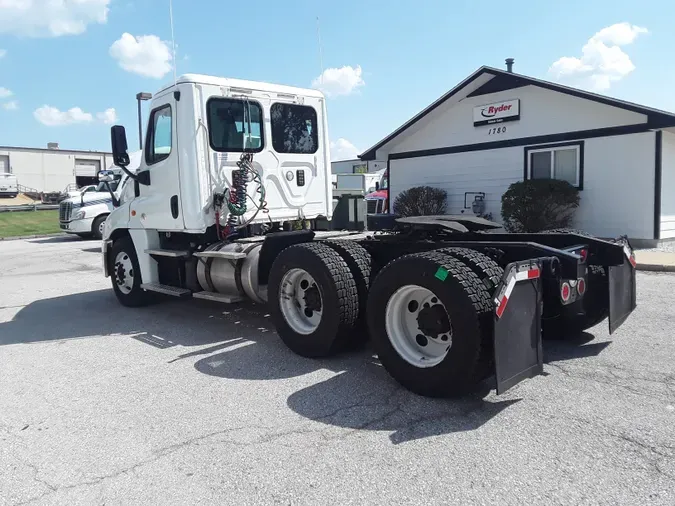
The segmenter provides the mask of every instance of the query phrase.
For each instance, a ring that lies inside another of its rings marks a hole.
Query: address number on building
[[[503,127],[494,127],[489,129],[488,131],[488,135],[493,135],[505,133],[507,129],[505,126],[501,126]]]

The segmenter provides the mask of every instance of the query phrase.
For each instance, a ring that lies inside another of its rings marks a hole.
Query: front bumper
[[[82,234],[91,233],[92,229],[93,218],[83,218],[83,219],[67,221],[60,221],[59,224],[61,230],[67,233],[76,234]]]

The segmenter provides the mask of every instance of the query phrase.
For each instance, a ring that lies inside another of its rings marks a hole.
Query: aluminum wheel
[[[115,281],[121,293],[127,295],[132,291],[134,282],[134,270],[132,260],[126,252],[120,251],[115,258],[114,271]]]
[[[432,291],[417,285],[405,285],[397,290],[390,298],[386,306],[385,322],[387,335],[396,352],[405,360],[413,366],[423,368],[432,367],[443,361],[452,345],[452,328],[446,308]]]
[[[323,306],[320,291],[313,277],[303,269],[295,268],[286,272],[281,281],[280,288],[280,309],[288,325],[298,334],[308,335],[314,332],[320,324]]]

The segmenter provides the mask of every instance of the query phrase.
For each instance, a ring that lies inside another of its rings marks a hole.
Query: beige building
[[[104,152],[60,149],[56,143],[49,143],[48,148],[35,148],[0,146],[0,173],[8,172],[17,176],[18,184],[30,189],[47,192],[62,191],[74,185],[83,186],[97,183],[98,172],[112,164],[112,154]]]

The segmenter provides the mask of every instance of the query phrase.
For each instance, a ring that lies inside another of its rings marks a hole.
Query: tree
[[[445,214],[447,206],[447,192],[441,189],[428,186],[421,186],[411,188],[400,193],[396,198],[394,202],[394,209],[395,213],[403,217],[410,216],[436,215]]]
[[[501,211],[505,229],[510,232],[538,232],[549,229],[558,228],[565,228],[571,226],[574,212],[579,205],[580,198],[578,189],[566,181],[550,179],[534,179],[511,184],[509,188],[502,196],[502,207]]]

